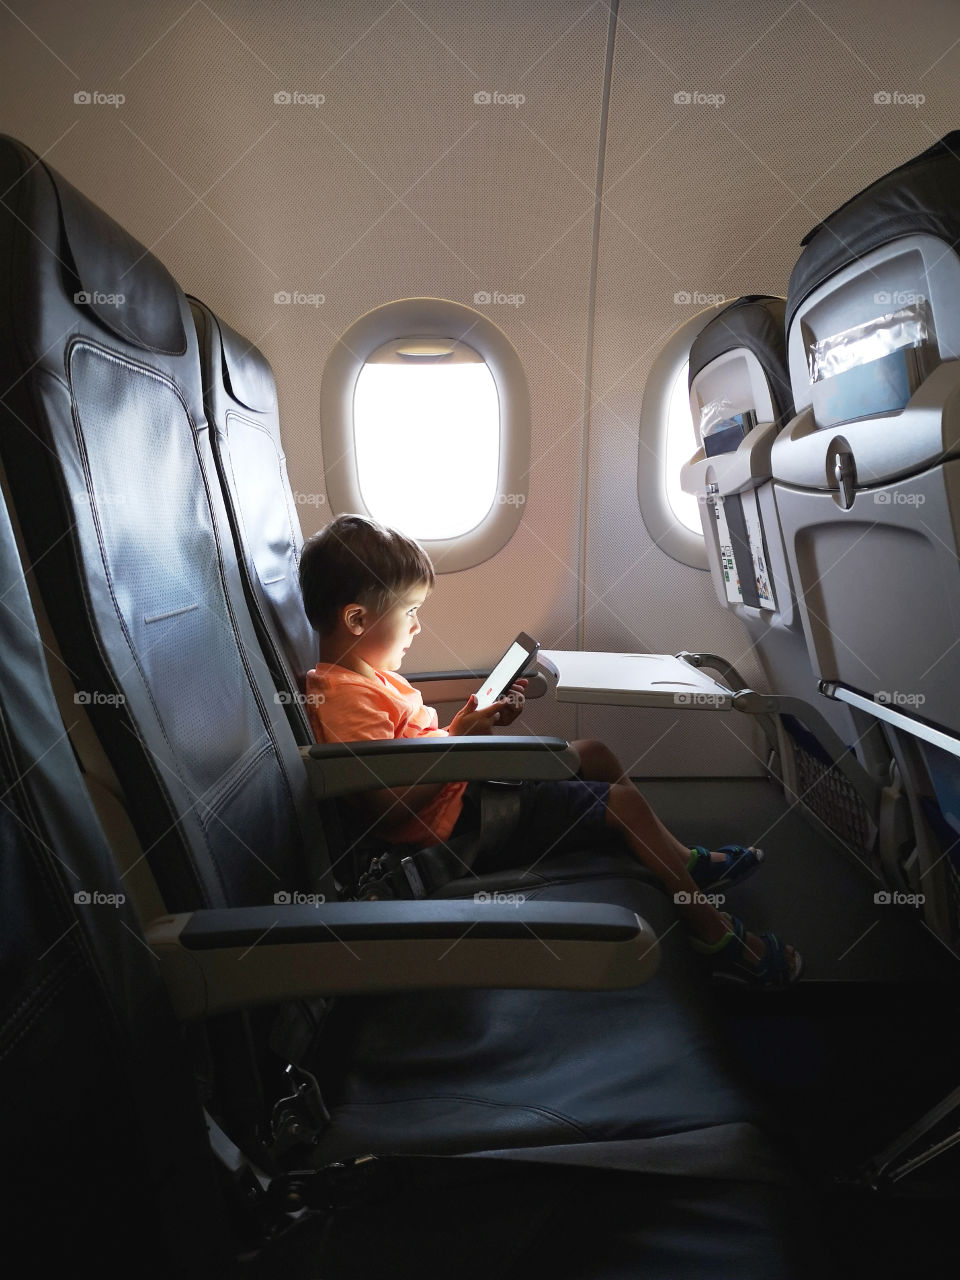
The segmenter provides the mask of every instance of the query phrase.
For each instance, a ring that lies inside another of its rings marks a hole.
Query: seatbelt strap
[[[498,847],[515,828],[520,812],[520,787],[524,785],[490,780],[483,783],[481,798],[481,824],[479,844],[471,865],[484,854]]]
[[[482,784],[480,826],[478,830],[454,837],[445,842],[422,848],[406,845],[389,847],[373,858],[367,870],[359,878],[354,900],[370,900],[386,898],[419,899],[429,897],[451,881],[462,877],[489,850],[498,847],[515,827],[520,811],[520,787],[491,781]]]
[[[419,849],[409,846],[399,846],[394,850],[389,849],[373,858],[368,869],[360,876],[353,899],[357,901],[389,899],[422,899],[428,897],[449,882],[462,876],[469,870],[471,863],[471,848],[476,842],[475,833],[456,838],[444,844]]]

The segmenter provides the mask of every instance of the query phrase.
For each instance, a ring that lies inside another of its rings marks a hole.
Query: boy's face
[[[430,590],[425,582],[408,588],[400,593],[395,603],[371,622],[353,647],[353,651],[374,669],[395,671],[399,668],[408,649],[421,628],[417,615]]]

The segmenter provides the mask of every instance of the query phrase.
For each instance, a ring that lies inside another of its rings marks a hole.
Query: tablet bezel
[[[526,633],[521,631],[508,646],[476,692],[478,710],[494,704],[508,692],[512,684],[520,677],[540,648],[540,644]],[[484,690],[490,682],[490,678],[508,655],[513,646],[518,644],[526,651],[521,663],[515,669],[513,673],[503,686],[500,693],[485,703],[481,702]]]

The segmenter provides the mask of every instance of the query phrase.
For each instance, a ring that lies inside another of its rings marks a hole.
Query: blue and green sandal
[[[727,913],[720,913],[728,924],[728,932],[715,943],[709,944],[697,938],[689,939],[695,951],[713,960],[712,976],[718,981],[771,989],[784,987],[798,980],[803,970],[803,958],[794,947],[791,960],[784,945],[772,932],[758,935],[766,947],[760,964],[751,964],[744,958],[747,930],[740,919]]]
[[[758,869],[765,857],[762,849],[737,845],[723,845],[716,852],[727,854],[723,862],[711,858],[709,850],[702,846],[693,846],[687,868],[698,888],[704,891],[729,887],[742,881]]]

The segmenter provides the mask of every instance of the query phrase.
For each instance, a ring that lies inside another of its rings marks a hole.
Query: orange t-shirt
[[[426,736],[448,736],[448,730],[439,728],[437,710],[424,706],[420,692],[398,673],[376,671],[373,679],[333,663],[319,663],[306,677],[307,708],[312,728],[319,742],[333,743]],[[444,785],[436,795],[414,814],[410,814],[383,837],[392,843],[414,843],[426,846],[444,841],[449,837],[461,813],[466,782],[453,782]]]

